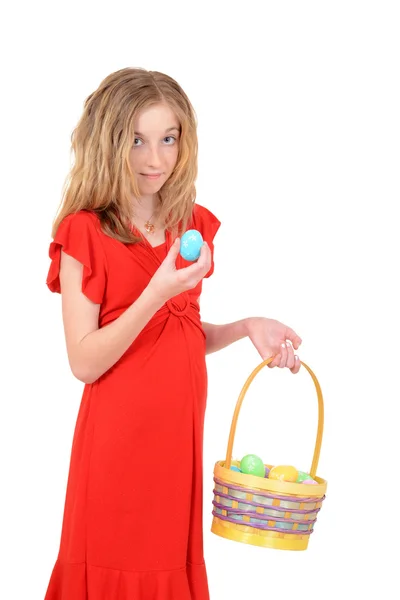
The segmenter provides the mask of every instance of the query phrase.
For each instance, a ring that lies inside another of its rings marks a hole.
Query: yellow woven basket
[[[214,473],[215,486],[214,490],[212,532],[217,535],[231,540],[254,545],[278,549],[293,550],[303,550],[307,549],[310,536],[325,496],[327,482],[316,475],[322,441],[324,414],[323,398],[319,383],[315,375],[305,363],[300,362],[310,374],[314,382],[318,399],[318,427],[312,464],[309,473],[318,485],[310,485],[273,480],[230,470],[233,465],[239,467],[240,463],[232,460],[232,452],[238,417],[244,397],[251,383],[260,370],[273,361],[272,357],[260,364],[251,374],[243,387],[238,399],[232,421],[225,461],[219,461],[215,464]],[[273,465],[266,465],[269,469]]]

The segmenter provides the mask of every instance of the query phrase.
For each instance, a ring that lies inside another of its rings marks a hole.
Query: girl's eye
[[[163,139],[165,140],[172,140],[172,142],[166,144],[168,145],[172,145],[176,140],[177,139],[173,136],[168,136]],[[137,147],[142,144],[138,144],[135,142],[141,142],[143,141],[139,138],[134,138],[134,141],[133,146],[136,147]]]

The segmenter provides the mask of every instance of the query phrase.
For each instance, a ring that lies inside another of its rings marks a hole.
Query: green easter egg
[[[304,472],[300,471],[299,470],[298,475],[296,482],[299,483],[301,483],[305,481],[306,480],[312,479],[310,475]]]
[[[248,454],[241,459],[240,468],[243,473],[261,477],[265,477],[265,467],[263,462],[261,458],[256,455],[252,454]]]

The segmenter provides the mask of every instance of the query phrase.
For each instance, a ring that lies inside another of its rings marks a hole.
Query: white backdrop
[[[59,298],[46,289],[51,222],[57,210],[63,180],[69,166],[69,138],[86,98],[108,73],[130,65],[167,72],[183,86],[196,110],[199,122],[199,155],[198,202],[213,211],[223,223],[215,241],[215,275],[203,284],[202,319],[221,324],[252,315],[273,317],[293,327],[304,340],[299,355],[315,372],[323,389],[326,410],[324,438],[318,474],[328,480],[327,497],[306,552],[293,553],[257,548],[221,539],[210,533],[214,463],[224,458],[233,409],[243,383],[261,359],[248,339],[208,357],[209,389],[204,455],[204,506],[205,552],[212,600],[252,597],[290,599],[395,597],[398,589],[398,543],[399,445],[398,438],[399,358],[398,230],[400,121],[398,3],[381,1],[291,2],[183,2],[117,2],[22,3],[8,12],[3,43],[2,129],[3,133],[2,248],[2,446],[1,543],[3,550],[0,597],[9,600],[42,600],[58,550],[73,431],[83,388],[68,369]],[[262,370],[243,403],[234,452],[236,457],[253,451],[272,464],[289,462],[306,471],[310,465],[316,428],[316,394],[305,368],[295,377],[287,370]]]

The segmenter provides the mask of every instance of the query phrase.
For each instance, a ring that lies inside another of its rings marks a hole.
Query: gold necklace
[[[149,219],[144,223],[144,227],[145,229],[149,234],[153,234],[155,231],[155,225],[150,222],[152,217],[153,217],[154,213],[153,213]]]
[[[158,209],[158,206],[157,208],[150,217],[150,218],[145,221],[144,223],[144,227],[147,233],[152,234],[154,234],[155,230],[155,226],[152,222],[151,224],[151,220]]]

